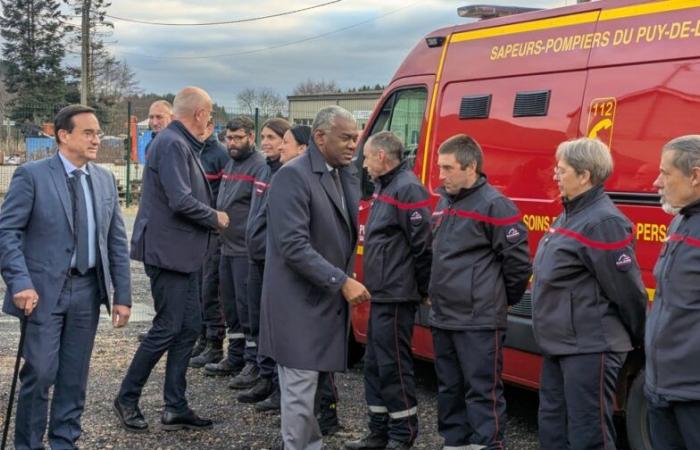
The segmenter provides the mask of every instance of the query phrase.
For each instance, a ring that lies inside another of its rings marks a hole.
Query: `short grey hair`
[[[337,105],[332,105],[322,108],[317,114],[312,125],[312,132],[319,130],[328,130],[334,126],[337,118],[343,119],[356,124],[356,118],[347,110]]]
[[[673,165],[680,170],[686,176],[690,176],[693,168],[696,167],[700,167],[700,135],[685,135],[673,139],[665,144],[662,151],[670,150],[674,150],[676,153],[673,161]]]
[[[173,112],[176,117],[180,118],[192,116],[198,108],[202,108],[209,103],[212,102],[210,96],[203,89],[196,87],[188,87],[181,90],[176,96],[173,103]]]
[[[587,170],[590,174],[590,180],[593,186],[601,185],[607,180],[612,173],[613,169],[613,160],[609,148],[602,142],[598,139],[586,138],[581,138],[563,142],[558,147],[556,151],[556,156],[557,160],[562,160],[572,167],[578,175]]]
[[[161,106],[165,108],[171,115],[173,112],[173,108],[172,104],[168,101],[163,99],[159,100],[157,100],[152,103],[149,107],[149,109],[154,107],[157,106]]]
[[[387,131],[382,131],[371,136],[365,144],[366,147],[370,147],[376,150],[383,150],[389,159],[391,160],[400,162],[404,153],[404,147],[403,143],[393,132]]]

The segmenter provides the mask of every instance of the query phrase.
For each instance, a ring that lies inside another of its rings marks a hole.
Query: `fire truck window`
[[[423,87],[398,90],[388,97],[376,119],[372,125],[370,135],[373,135],[381,131],[392,131],[401,139],[405,147],[403,158],[411,169],[414,165],[424,116],[427,97],[427,90]],[[374,187],[366,171],[362,167],[363,159],[363,148],[358,148],[356,163],[362,178],[362,198],[367,199],[372,195]]]

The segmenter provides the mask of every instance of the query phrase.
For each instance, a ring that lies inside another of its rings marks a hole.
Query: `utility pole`
[[[86,105],[88,104],[90,80],[90,18],[91,0],[83,0],[82,12],[81,35],[81,89],[81,104]]]

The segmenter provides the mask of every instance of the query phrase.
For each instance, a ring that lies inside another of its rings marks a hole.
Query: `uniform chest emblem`
[[[410,216],[410,221],[413,225],[417,226],[423,223],[423,218],[422,214],[418,211],[414,211]]]

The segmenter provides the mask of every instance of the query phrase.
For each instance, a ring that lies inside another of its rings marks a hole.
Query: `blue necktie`
[[[73,177],[71,180],[73,186],[74,226],[76,250],[76,258],[75,267],[80,274],[85,274],[88,270],[89,262],[88,223],[87,208],[84,191],[81,179],[85,174],[82,170],[77,169],[72,172]]]

